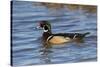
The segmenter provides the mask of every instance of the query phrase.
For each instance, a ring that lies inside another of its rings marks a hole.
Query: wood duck
[[[42,36],[44,43],[49,44],[55,44],[56,45],[66,43],[73,41],[78,42],[82,42],[84,37],[88,34],[90,33],[88,32],[82,34],[80,33],[61,33],[53,34],[51,30],[51,24],[47,21],[41,21],[39,25],[43,30],[44,31]]]

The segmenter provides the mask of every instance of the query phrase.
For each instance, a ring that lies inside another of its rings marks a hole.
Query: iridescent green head
[[[47,21],[41,21],[39,25],[44,31],[45,32],[51,32],[51,24]]]

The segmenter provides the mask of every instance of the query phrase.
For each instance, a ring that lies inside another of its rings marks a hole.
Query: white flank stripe
[[[74,35],[73,39],[75,39],[76,35]]]
[[[49,36],[47,39],[47,43],[48,41],[48,40],[54,35]]]

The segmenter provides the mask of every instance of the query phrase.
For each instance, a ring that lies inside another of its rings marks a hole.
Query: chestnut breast
[[[60,44],[68,42],[72,41],[71,40],[69,37],[57,36],[49,36],[47,40],[49,43],[54,44]]]

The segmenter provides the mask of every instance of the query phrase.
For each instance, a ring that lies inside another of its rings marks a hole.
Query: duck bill
[[[39,26],[37,26],[36,29],[43,29]]]
[[[39,24],[38,24],[36,28],[37,29],[41,30],[42,29]]]

